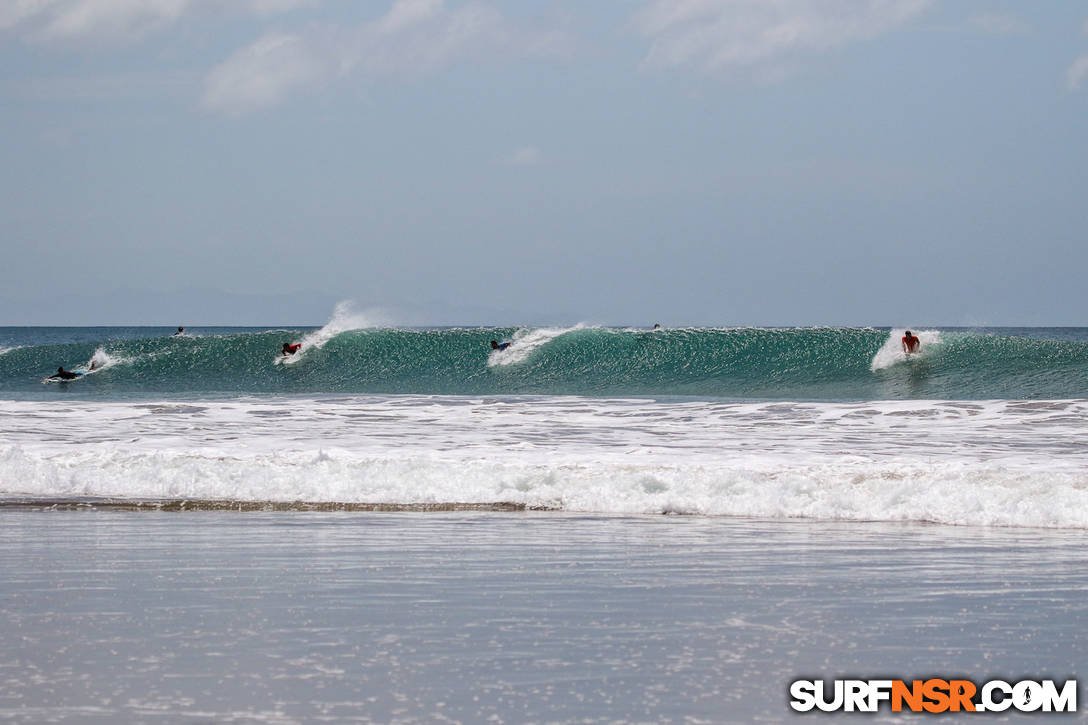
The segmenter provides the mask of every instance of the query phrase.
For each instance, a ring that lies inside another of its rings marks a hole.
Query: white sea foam
[[[103,347],[98,347],[93,354],[87,364],[88,373],[97,372],[121,363],[128,362],[128,359],[120,355],[108,353]]]
[[[870,367],[873,372],[888,368],[911,359],[924,359],[931,354],[933,348],[941,342],[941,333],[936,330],[916,330],[912,331],[920,340],[921,347],[919,352],[908,355],[902,349],[902,338],[907,328],[892,329],[886,341],[873,357]]]
[[[388,324],[379,311],[356,312],[353,301],[346,300],[337,303],[331,318],[323,327],[303,337],[301,341],[302,346],[297,354],[286,356],[279,355],[273,360],[277,364],[293,365],[298,363],[314,350],[320,349],[337,336],[345,332],[362,329],[381,326]]]
[[[561,328],[557,327],[549,328],[519,329],[512,338],[510,347],[504,350],[493,350],[489,356],[487,363],[489,367],[504,366],[518,364],[526,361],[534,352],[555,339],[567,333],[587,328],[584,323],[579,323],[571,327]]]
[[[1088,401],[905,401],[870,403],[779,403],[663,402],[572,398],[473,399],[461,397],[391,396],[141,404],[8,402],[0,413],[0,497],[56,497],[187,498],[408,503],[510,501],[574,511],[630,513],[677,513],[856,520],[928,521],[955,524],[1088,528],[1088,448],[1081,443],[1088,418]]]

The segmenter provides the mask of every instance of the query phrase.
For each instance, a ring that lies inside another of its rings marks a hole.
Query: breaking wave
[[[1088,395],[1088,341],[962,330],[921,330],[922,353],[905,357],[898,347],[902,329],[845,328],[621,329],[599,327],[403,329],[375,326],[381,323],[343,308],[322,329],[264,330],[180,337],[148,337],[109,341],[20,346],[0,354],[0,395],[14,398],[66,394],[79,397],[271,394],[402,394],[494,395],[527,394],[609,396],[691,396],[707,398],[814,400],[917,399],[991,399],[1076,398]],[[93,357],[101,363],[98,374],[44,390],[39,381],[60,366],[81,368]],[[287,359],[278,355],[284,341],[302,341],[302,352]],[[514,343],[506,350],[493,352],[488,343],[493,339]]]

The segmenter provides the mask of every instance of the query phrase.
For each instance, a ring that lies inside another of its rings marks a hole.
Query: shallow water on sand
[[[616,517],[555,513],[159,513],[0,510],[0,719],[15,722],[555,722],[739,722],[788,720],[787,683],[800,677],[961,675],[974,680],[1076,676],[1088,653],[1088,554],[1080,531],[656,516]]]

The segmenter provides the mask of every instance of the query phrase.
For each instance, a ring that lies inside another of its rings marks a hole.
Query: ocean
[[[276,329],[190,328],[183,337],[161,328],[0,328],[0,396],[4,396],[0,496],[7,498],[174,500],[412,505],[462,503],[596,513],[664,513],[1071,528],[1088,528],[1088,449],[1083,442],[1088,413],[1088,328],[919,329],[922,351],[908,358],[900,349],[901,329],[841,328],[760,329],[508,328],[398,329],[364,327],[365,321],[341,310],[322,328]],[[85,369],[96,368],[78,380],[42,383],[56,368]],[[284,341],[304,345],[294,357],[279,354]],[[491,350],[491,339],[514,342],[507,350]]]
[[[1088,526],[1088,328],[916,328],[922,351],[908,357],[899,350],[903,328],[380,328],[342,308],[323,327],[175,328],[0,328],[0,527],[5,575],[0,587],[0,719],[24,722],[338,722],[625,722],[785,720],[788,682],[803,675],[1074,675],[1086,656],[1084,534]],[[72,381],[43,381],[60,367],[90,371]],[[302,342],[298,355],[280,356],[282,343]]]

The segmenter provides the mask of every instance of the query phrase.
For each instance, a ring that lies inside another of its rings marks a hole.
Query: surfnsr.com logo
[[[931,678],[926,680],[871,680],[850,679],[827,682],[820,680],[798,680],[790,683],[790,708],[799,712],[818,710],[826,712],[877,712],[883,703],[888,703],[892,712],[908,711],[932,713],[955,712],[1003,712],[1011,708],[1021,712],[1077,712],[1077,680],[1066,680],[1060,687],[1052,680],[1024,680],[1012,683],[1001,680],[992,680],[979,685],[969,680]]]

